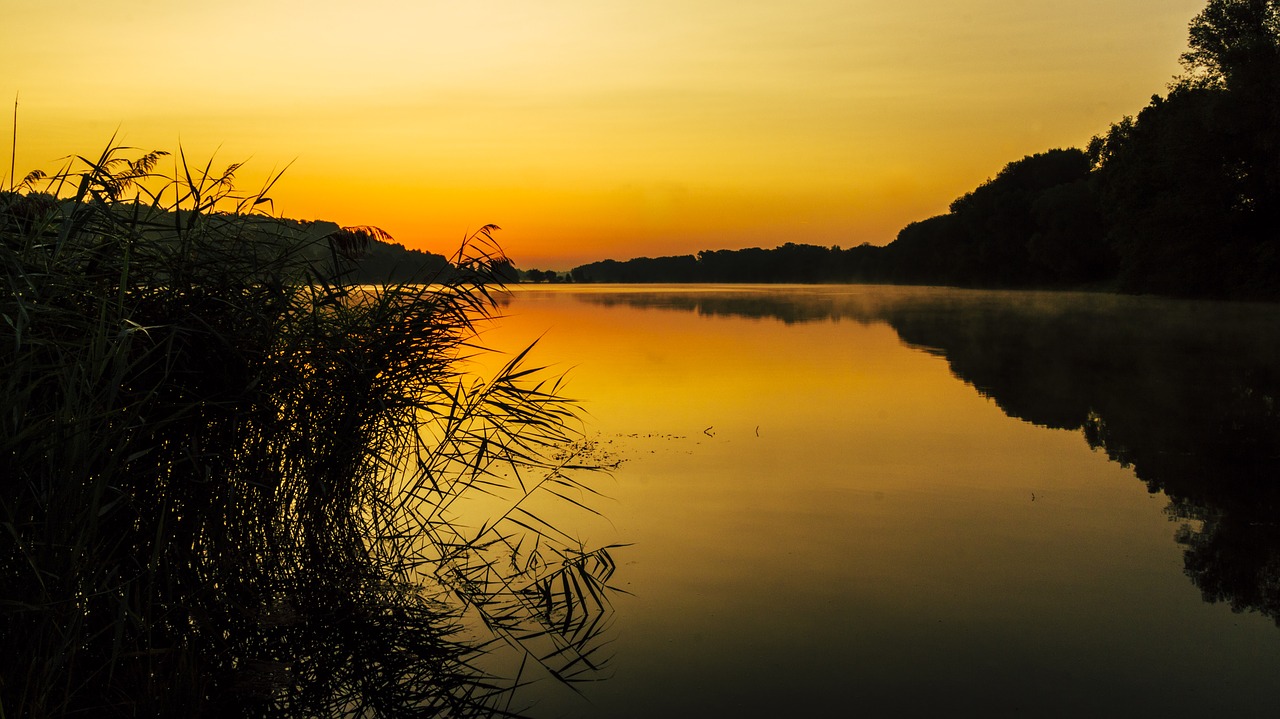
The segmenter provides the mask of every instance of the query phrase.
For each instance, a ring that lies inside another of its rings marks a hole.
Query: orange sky
[[[1082,144],[1123,115],[1135,113],[1176,74],[1188,24],[1204,0],[786,0],[547,0],[535,3],[504,0],[231,1],[199,4],[169,0],[0,0],[0,99],[20,93],[17,170],[52,169],[60,156],[98,152],[117,128],[128,146],[185,151],[221,165],[249,159],[241,182],[255,186],[273,169],[294,162],[273,195],[277,211],[289,217],[381,226],[407,245],[448,254],[465,234],[488,222],[504,227],[498,237],[518,266],[564,269],[598,259],[799,242],[846,246],[889,243],[903,224],[945,211],[949,202],[1024,154]]]

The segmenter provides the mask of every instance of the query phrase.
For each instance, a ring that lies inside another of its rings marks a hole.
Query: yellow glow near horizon
[[[293,162],[273,198],[284,216],[381,225],[407,245],[447,253],[468,230],[492,222],[505,227],[499,238],[519,266],[563,268],[591,260],[798,242],[845,246],[889,243],[904,224],[933,214],[1016,158],[1055,147],[1081,145],[1125,114],[1135,113],[1176,74],[1188,24],[1204,0],[1084,0],[947,2],[943,0],[633,1],[620,2],[475,0],[466,3],[372,0],[361,4],[232,0],[201,5],[150,0],[41,4],[0,0],[6,20],[0,31],[0,99],[20,94],[17,170],[50,169],[59,156],[97,152],[118,127],[123,143],[148,149],[184,149],[202,160],[217,151],[217,165],[249,159],[245,183]]]

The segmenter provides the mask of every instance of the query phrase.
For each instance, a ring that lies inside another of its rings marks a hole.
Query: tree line
[[[529,270],[524,278],[535,281],[616,282],[877,282],[985,287],[1092,288],[1179,296],[1276,299],[1280,293],[1280,71],[1280,0],[1211,0],[1189,25],[1188,50],[1180,57],[1185,72],[1135,116],[1126,116],[1081,148],[1053,149],[1010,162],[993,178],[952,202],[947,213],[908,224],[889,245],[846,248],[789,243],[773,249],[704,251],[693,255],[601,261],[575,267],[565,278],[555,273]]]

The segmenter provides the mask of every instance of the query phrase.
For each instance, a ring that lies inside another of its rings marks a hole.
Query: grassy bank
[[[417,283],[355,288],[344,279],[374,229],[280,221],[254,212],[270,205],[267,192],[237,193],[233,166],[220,174],[159,153],[139,154],[112,147],[95,159],[78,158],[52,177],[34,173],[14,192],[0,194],[0,253],[4,266],[0,349],[0,602],[0,716],[208,714],[307,716],[491,715],[509,706],[509,685],[474,668],[478,645],[457,640],[463,622],[480,622],[491,640],[528,652],[565,680],[589,672],[606,611],[604,584],[613,567],[606,548],[588,551],[520,507],[526,496],[550,491],[579,502],[590,491],[576,478],[593,468],[576,436],[573,406],[519,356],[489,378],[467,372],[478,324],[492,318],[493,269],[507,262],[485,228],[463,246],[446,271]],[[492,521],[464,526],[452,511],[460,496],[493,491],[508,502]],[[171,177],[155,171],[173,162]]]

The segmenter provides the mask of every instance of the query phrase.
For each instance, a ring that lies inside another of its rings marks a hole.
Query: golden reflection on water
[[[1106,707],[1183,708],[1190,697],[1216,697],[1227,678],[1240,690],[1222,701],[1244,705],[1273,693],[1280,641],[1266,620],[1203,604],[1185,576],[1162,495],[1150,494],[1131,470],[1090,449],[1079,430],[1052,430],[1008,417],[995,403],[956,379],[943,356],[909,347],[891,325],[859,311],[806,322],[691,310],[658,298],[632,304],[615,300],[625,290],[517,288],[502,320],[484,334],[487,345],[513,350],[539,339],[536,356],[569,374],[568,394],[583,399],[588,431],[624,463],[602,489],[610,498],[598,505],[609,520],[581,525],[587,543],[633,542],[617,554],[619,587],[617,652],[614,677],[586,691],[593,704],[554,695],[541,701],[547,716],[771,716],[866,709],[874,715],[927,716],[948,708],[923,688],[946,693],[952,715],[991,715],[1076,715]],[[1212,655],[1250,657],[1250,662],[1176,661],[1190,646],[1205,646]],[[1161,696],[1137,702],[1134,692],[1159,686]]]

